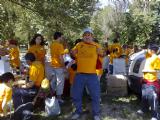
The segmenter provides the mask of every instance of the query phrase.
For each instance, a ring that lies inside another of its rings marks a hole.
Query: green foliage
[[[134,0],[132,4],[128,5],[127,2],[125,2],[121,0],[117,1],[112,1],[112,5],[110,5],[106,7],[98,12],[97,13],[94,18],[93,18],[95,22],[94,24],[98,24],[98,28],[107,36],[112,40],[113,38],[117,37],[117,32],[120,36],[120,42],[123,44],[133,44],[142,45],[150,43],[148,42],[153,42],[160,43],[160,22],[159,24],[160,18],[160,10],[159,5],[160,7],[160,1],[155,1],[157,0],[152,1]],[[126,5],[128,9],[122,9],[126,7]]]
[[[69,37],[71,41],[72,41],[80,37],[80,33],[77,37],[77,34],[81,32],[84,27],[88,26],[92,15],[96,8],[96,4],[97,0],[67,0],[63,1],[57,0],[27,0],[23,1],[19,0],[1,0],[0,3],[0,19],[1,21],[0,26],[1,28],[0,33],[1,39],[15,38],[19,38],[21,43],[28,43],[28,42],[35,33],[39,32],[43,34],[47,40],[52,40],[53,33],[56,31],[60,31],[65,33],[65,35]]]

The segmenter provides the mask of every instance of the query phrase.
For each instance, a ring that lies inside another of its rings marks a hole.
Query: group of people
[[[1,79],[2,83],[9,87],[11,91],[9,95],[6,93],[7,87],[1,92],[4,98],[0,101],[2,104],[2,111],[5,113],[4,101],[6,105],[6,103],[13,97],[24,94],[29,91],[34,89],[38,93],[39,88],[40,90],[42,80],[46,77],[50,80],[50,84],[52,92],[55,92],[55,95],[59,102],[59,103],[63,103],[62,97],[64,86],[64,82],[65,78],[64,73],[66,70],[66,66],[68,66],[67,68],[73,68],[72,70],[76,73],[72,78],[72,85],[71,96],[74,104],[76,108],[75,113],[74,112],[70,119],[77,119],[81,116],[82,112],[82,97],[84,88],[87,87],[91,96],[92,102],[92,111],[94,120],[100,120],[100,86],[98,78],[96,72],[96,65],[98,56],[103,56],[102,50],[99,44],[93,41],[93,33],[91,29],[85,29],[81,41],[77,43],[71,51],[72,56],[73,60],[72,59],[73,64],[69,65],[64,59],[65,50],[63,45],[61,42],[63,38],[63,33],[59,32],[55,32],[53,36],[54,40],[50,46],[50,51],[51,61],[46,64],[45,59],[46,51],[44,47],[44,37],[40,34],[36,34],[30,42],[30,46],[25,56],[26,63],[29,65],[28,74],[28,78],[27,82],[19,81],[15,81],[13,74],[8,72],[3,74]],[[20,61],[19,55],[18,51],[19,51],[17,43],[15,40],[10,40],[8,46],[1,46],[1,56],[8,54],[9,55],[11,67],[17,70],[21,70],[19,61],[15,66],[11,61],[16,62],[16,59]],[[3,80],[3,76],[6,76],[6,74],[11,74],[12,78],[7,78],[7,80]],[[9,46],[14,44],[14,49],[12,53],[10,48],[6,48]],[[14,86],[18,86],[21,85],[20,89],[11,88]],[[7,81],[10,81],[10,86],[8,85]],[[11,82],[13,79],[14,83]],[[54,78],[56,74],[56,79]],[[18,108],[18,106],[15,107]],[[13,102],[14,104],[14,99]]]
[[[27,76],[28,76],[26,81],[16,81],[12,73],[7,72],[0,76],[1,83],[0,84],[0,92],[0,110],[6,115],[6,110],[7,102],[16,96],[20,96],[28,92],[32,89],[37,94],[41,86],[43,79],[46,78],[50,81],[51,92],[55,95],[60,104],[64,102],[62,96],[64,88],[65,78],[65,72],[68,71],[71,88],[71,96],[73,103],[76,108],[70,119],[75,120],[81,117],[82,113],[82,96],[86,87],[91,98],[92,102],[92,114],[94,120],[100,120],[100,78],[103,72],[109,74],[113,74],[113,61],[115,58],[124,57],[127,65],[128,63],[128,58],[131,53],[126,45],[121,46],[118,39],[114,39],[112,45],[110,45],[106,42],[103,49],[94,37],[93,32],[90,28],[86,28],[83,32],[82,39],[77,39],[75,45],[71,50],[67,50],[62,42],[64,38],[63,33],[59,32],[55,32],[53,36],[54,39],[50,45],[50,62],[46,61],[45,57],[47,52],[44,46],[45,44],[43,36],[40,34],[36,34],[30,42],[30,46],[25,56],[26,63],[29,65]],[[151,45],[147,53],[146,62],[144,70],[144,78],[142,88],[142,101],[143,105],[142,110],[138,111],[138,113],[144,113],[147,109],[148,105],[151,105],[152,112],[153,116],[153,120],[156,120],[158,115],[157,109],[158,103],[159,88],[159,84],[157,76],[157,72],[160,68],[160,61],[156,54],[158,50],[157,46]],[[0,49],[0,56],[9,55],[9,59],[11,66],[17,75],[21,73],[20,54],[17,41],[13,40],[9,40],[7,44],[1,44]],[[18,86],[21,85],[21,89],[13,89],[13,86]],[[65,58],[66,54],[70,56],[70,59]],[[14,107],[18,109],[18,106]]]

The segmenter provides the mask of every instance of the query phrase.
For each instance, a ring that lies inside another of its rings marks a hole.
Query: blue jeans
[[[109,64],[109,74],[113,74],[113,64]]]
[[[143,84],[142,87],[142,102],[141,100],[142,106],[142,111],[143,111],[145,112],[149,110],[149,107],[151,107],[152,117],[156,117],[157,119],[158,115],[158,107],[159,105],[158,100],[158,96],[156,92],[156,88],[155,87],[151,85]]]
[[[100,83],[96,74],[89,74],[81,73],[77,73],[75,77],[75,78],[72,88],[72,96],[73,102],[76,108],[76,111],[74,111],[78,114],[81,114],[82,112],[82,101],[83,91],[85,87],[87,87],[92,100],[92,112],[93,116],[98,115],[99,115],[100,111]]]

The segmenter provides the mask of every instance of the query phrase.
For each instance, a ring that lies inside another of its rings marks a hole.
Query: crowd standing
[[[126,66],[127,67],[129,63],[129,56],[138,51],[138,47],[136,45],[132,48],[128,45],[121,45],[118,38],[113,39],[113,43],[109,45],[108,41],[104,41],[102,47],[98,42],[98,41],[94,36],[94,34],[91,28],[87,28],[83,30],[82,39],[77,39],[73,48],[69,49],[71,47],[67,45],[62,32],[55,32],[53,35],[53,40],[50,46],[50,51],[45,48],[45,44],[44,37],[40,34],[35,34],[29,43],[29,47],[24,57],[26,62],[26,69],[24,77],[22,77],[23,72],[22,71],[22,65],[20,59],[20,51],[18,47],[18,41],[13,39],[5,41],[1,41],[0,46],[0,57],[7,55],[9,59],[8,60],[13,71],[4,73],[0,77],[0,112],[5,116],[8,108],[7,103],[13,98],[14,110],[18,109],[23,103],[36,102],[38,96],[41,91],[42,82],[44,80],[49,80],[49,90],[47,91],[50,97],[55,96],[61,106],[65,102],[62,96],[64,92],[65,88],[66,79],[68,79],[70,84],[70,96],[75,107],[76,108],[74,112],[70,117],[70,119],[75,120],[81,117],[83,113],[82,106],[82,99],[85,89],[91,98],[92,108],[92,115],[94,120],[101,120],[100,110],[101,92],[100,83],[102,74],[105,74],[106,80],[108,75],[112,75],[114,66],[113,61],[118,58],[124,58]],[[158,115],[159,95],[160,87],[157,75],[157,70],[160,70],[160,59],[157,55],[159,48],[156,44],[151,44],[146,51],[146,61],[145,66],[143,71],[142,90],[142,108],[136,112],[142,114],[148,110],[149,106],[151,106],[152,120],[158,120]],[[28,108],[32,108],[31,112],[38,107],[43,104],[45,104],[45,98],[47,96],[42,96],[41,102],[35,107],[33,107],[36,104],[32,104],[33,106]],[[17,115],[17,119],[22,119],[26,116],[31,114],[26,115],[22,112],[19,112]],[[46,62],[46,56],[49,51],[50,55],[50,60]],[[21,75],[20,80],[16,80],[17,75]],[[42,107],[44,111],[44,109],[45,105]],[[18,116],[21,114],[21,117]]]

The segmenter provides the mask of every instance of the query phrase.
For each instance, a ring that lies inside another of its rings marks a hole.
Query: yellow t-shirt
[[[158,79],[157,76],[157,71],[155,70],[160,70],[160,60],[157,55],[152,55],[152,57],[146,59],[146,62],[143,70],[144,74],[143,75],[144,79],[149,80],[149,82],[153,82]]]
[[[63,67],[62,62],[61,64],[60,56],[64,54],[64,48],[62,43],[61,45],[61,43],[57,41],[53,41],[53,42],[50,47],[51,61],[51,66],[56,67],[54,68],[58,68]]]
[[[45,59],[46,50],[45,50],[44,46],[38,45],[32,45],[28,50],[28,52],[30,52],[34,54],[36,58],[36,61],[41,61],[43,63]]]
[[[19,53],[19,48],[17,47],[13,47],[15,48],[11,48],[9,51],[10,61],[11,66],[15,68],[18,67],[20,67],[20,60],[19,55],[20,51]]]
[[[97,55],[98,57],[97,52],[97,48],[101,48],[100,47],[97,43],[94,42],[90,43],[94,45],[92,45],[82,42],[81,42],[77,44],[76,45],[73,49],[73,50],[78,51],[76,55],[77,68],[77,72],[80,73],[96,73],[96,69]]]
[[[41,83],[44,78],[44,67],[40,61],[36,61],[32,63],[29,69],[29,79],[34,81],[35,82],[35,86],[40,87]]]
[[[110,63],[113,64],[113,59],[115,58],[119,58],[122,54],[122,48],[120,44],[118,43],[113,43],[111,46],[110,60]],[[113,53],[113,51],[114,51],[114,52]]]
[[[4,83],[0,83],[0,112],[3,112],[2,107],[2,103],[4,99],[6,99],[8,103],[12,98],[12,89],[5,84]]]

